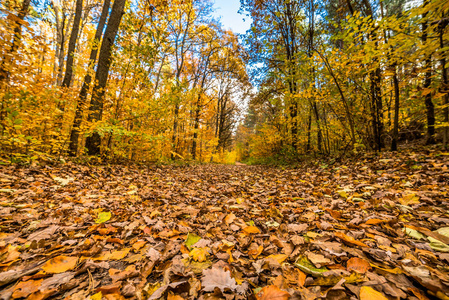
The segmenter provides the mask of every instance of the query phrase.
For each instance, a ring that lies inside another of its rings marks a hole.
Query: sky
[[[233,32],[242,34],[246,32],[250,27],[250,20],[247,16],[245,21],[243,20],[244,16],[239,14],[238,15],[238,11],[240,6],[240,0],[215,0],[215,6],[216,10],[214,14],[217,17],[221,17],[221,23],[225,29],[231,29]]]

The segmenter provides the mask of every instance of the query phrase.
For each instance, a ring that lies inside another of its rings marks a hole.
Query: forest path
[[[381,299],[394,298],[425,299],[426,292],[441,297],[449,294],[449,205],[448,201],[449,157],[447,153],[431,151],[427,153],[384,153],[380,157],[368,156],[341,164],[328,165],[318,164],[292,170],[255,166],[206,165],[183,167],[166,166],[145,168],[120,166],[92,167],[72,164],[28,167],[0,166],[0,298],[57,299],[144,299],[243,299],[252,298],[263,299],[314,298],[344,299],[355,296],[361,299]]]

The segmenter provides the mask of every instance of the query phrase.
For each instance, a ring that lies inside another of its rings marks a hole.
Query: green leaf
[[[104,223],[111,219],[112,214],[110,213],[112,212],[101,212],[98,214],[98,218],[95,221],[95,223],[99,224]]]
[[[438,229],[437,228],[436,232],[444,236],[449,237],[449,227],[442,227]]]
[[[446,244],[438,240],[431,237],[428,237],[428,239],[430,242],[430,246],[433,250],[441,252],[449,252],[449,246]]]
[[[280,226],[280,224],[278,222],[274,221],[269,221],[265,223],[267,227],[272,227],[276,228]]]
[[[188,249],[191,250],[193,245],[198,242],[201,238],[201,237],[195,234],[189,233],[188,232],[187,240],[186,238],[185,244]]]
[[[324,273],[328,271],[328,269],[324,268],[317,268],[309,261],[307,257],[301,255],[295,263],[296,266],[302,271],[308,274],[319,277],[322,277]]]
[[[421,239],[425,239],[426,237],[421,233],[413,229],[406,227],[403,230],[407,235],[411,237],[419,240]]]

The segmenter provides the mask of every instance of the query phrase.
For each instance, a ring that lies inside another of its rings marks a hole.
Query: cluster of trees
[[[238,159],[270,157],[276,155],[296,157],[308,153],[330,154],[348,150],[396,150],[401,139],[423,136],[427,145],[441,140],[447,148],[449,137],[448,28],[449,2],[442,0],[409,1],[405,0],[241,0],[241,11],[252,19],[252,27],[243,38],[243,46],[231,31],[223,30],[219,22],[212,17],[211,0],[103,0],[45,0],[0,0],[0,99],[0,154],[15,158],[45,155],[104,155],[112,159],[155,160],[181,158],[208,161],[233,147],[236,138]],[[244,121],[237,126],[243,106],[238,102],[250,96]],[[249,82],[247,70],[257,87],[254,92]]]
[[[243,56],[244,52],[233,32],[223,29],[219,22],[212,17],[212,3],[207,0],[150,0],[144,1],[122,0],[48,0],[44,1],[16,0],[1,0],[0,23],[0,139],[1,155],[16,158],[44,155],[103,155],[114,159],[153,160],[187,158],[208,161],[231,146],[235,126],[241,112],[241,106],[236,99],[243,99],[249,87]]]
[[[258,92],[252,97],[245,121],[239,127],[238,145],[241,157],[266,157],[278,154],[295,156],[308,153],[330,154],[347,150],[397,150],[399,141],[404,138],[418,137],[422,133],[425,143],[432,144],[441,139],[447,148],[449,133],[448,105],[449,88],[447,71],[448,65],[449,2],[444,0],[407,1],[403,0],[343,0],[333,1],[303,0],[241,0],[242,10],[253,19],[252,28],[245,37],[254,77],[258,79]]]

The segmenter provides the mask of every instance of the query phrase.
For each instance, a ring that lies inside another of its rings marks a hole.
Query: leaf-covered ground
[[[120,166],[92,167],[72,164],[28,167],[4,166],[0,168],[0,299],[241,299],[449,299],[449,206],[448,202],[449,158],[448,154],[431,151],[426,153],[384,154],[380,157],[366,156],[356,160],[331,165],[319,164],[288,170],[266,167],[213,165],[184,167],[155,167],[145,168]]]

